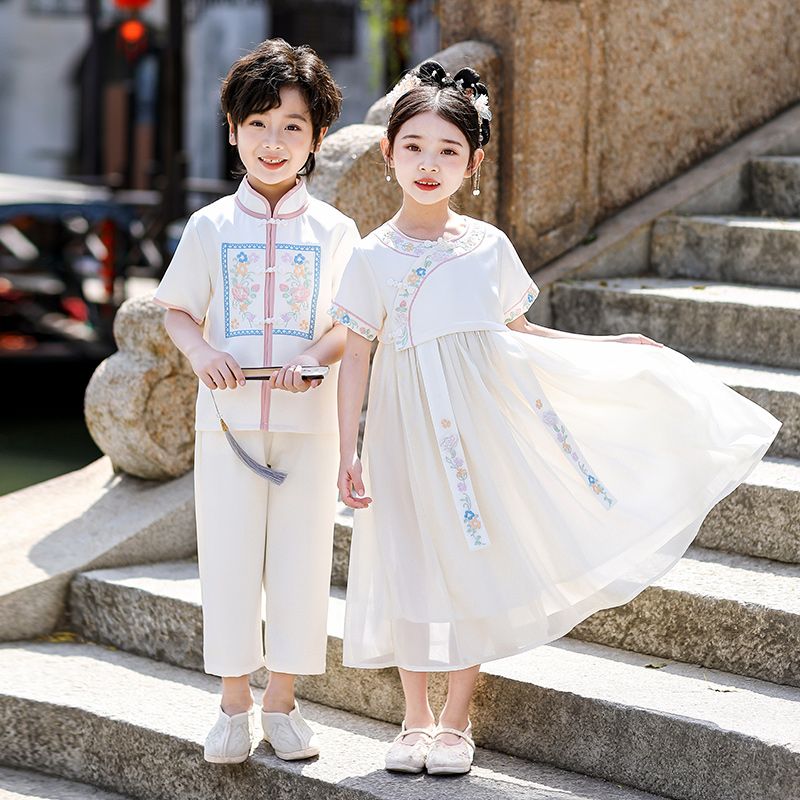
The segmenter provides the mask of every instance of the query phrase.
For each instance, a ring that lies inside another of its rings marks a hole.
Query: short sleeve
[[[356,223],[352,220],[348,218],[344,233],[339,241],[334,252],[332,259],[333,264],[332,275],[332,289],[331,296],[335,297],[339,289],[345,269],[350,260],[354,249],[360,241],[360,236]]]
[[[501,234],[499,243],[500,249],[499,259],[500,271],[500,297],[503,313],[503,322],[508,323],[514,321],[528,310],[536,298],[539,292],[538,288],[525,268],[511,242],[505,234]]]
[[[200,325],[206,315],[211,298],[212,289],[211,278],[206,257],[201,244],[194,216],[188,221],[172,259],[155,293],[154,302],[164,307],[183,311],[191,316]]]
[[[344,325],[369,340],[374,340],[382,328],[386,312],[373,272],[361,249],[356,246],[344,271],[339,289],[328,312],[335,321]]]

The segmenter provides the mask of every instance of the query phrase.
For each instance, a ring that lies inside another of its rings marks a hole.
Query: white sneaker
[[[283,760],[297,760],[317,756],[319,752],[318,737],[301,715],[296,700],[293,710],[287,713],[261,711],[263,738],[272,745],[276,755]]]
[[[229,716],[220,708],[218,719],[207,735],[204,748],[204,757],[206,761],[219,764],[241,763],[249,757],[252,748],[254,727],[254,705],[249,710],[235,715]]]
[[[470,772],[475,749],[475,744],[471,737],[472,729],[471,722],[468,722],[466,729],[462,731],[452,728],[437,727],[426,761],[426,767],[429,774],[464,774]],[[439,736],[447,733],[460,737],[459,743],[454,745],[446,744]]]
[[[385,757],[385,768],[390,771],[394,771],[410,773],[420,773],[425,766],[428,752],[433,742],[434,725],[428,728],[415,728],[407,729],[403,720],[400,733],[396,736]],[[408,743],[403,740],[405,736],[414,733],[419,733],[421,737],[412,743]]]

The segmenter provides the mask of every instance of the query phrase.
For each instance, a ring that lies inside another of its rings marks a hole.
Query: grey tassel
[[[251,457],[246,452],[236,440],[222,417],[216,402],[213,391],[211,391],[211,397],[222,429],[226,438],[232,449],[237,456],[247,467],[260,476],[280,486],[287,477],[287,473],[274,469],[269,465],[263,465]]]
[[[220,423],[225,436],[231,447],[239,459],[249,468],[255,473],[277,485],[281,485],[287,477],[287,473],[274,469],[269,465],[262,465],[246,453],[230,432],[224,420],[220,418]]]

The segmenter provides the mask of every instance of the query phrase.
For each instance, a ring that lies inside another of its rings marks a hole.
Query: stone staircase
[[[651,245],[651,274],[634,278],[560,282],[550,289],[554,327],[590,333],[639,330],[681,350],[784,421],[784,427],[764,463],[709,515],[695,544],[677,567],[626,606],[594,614],[566,638],[521,655],[483,666],[472,715],[480,748],[469,779],[387,775],[381,757],[402,716],[402,692],[395,670],[359,671],[341,667],[344,597],[351,518],[344,510],[337,521],[328,633],[328,673],[297,682],[305,713],[326,742],[320,759],[291,765],[278,760],[263,742],[247,764],[220,768],[202,762],[202,740],[215,715],[217,680],[202,674],[201,616],[196,562],[182,561],[82,572],[70,586],[71,636],[0,645],[0,763],[59,775],[51,779],[11,770],[0,771],[0,797],[113,797],[106,790],[145,800],[165,798],[440,798],[456,792],[461,797],[546,800],[628,800],[663,797],[685,800],[800,800],[800,222],[767,215],[800,215],[800,158],[770,157],[751,162],[749,201],[738,216],[665,216],[654,222]],[[445,684],[438,675],[433,686],[440,703]],[[264,672],[254,675],[255,685],[264,685]]]

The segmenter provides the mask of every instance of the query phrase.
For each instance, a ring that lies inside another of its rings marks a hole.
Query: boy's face
[[[273,198],[289,190],[295,185],[297,172],[305,165],[309,153],[319,150],[319,142],[314,142],[311,118],[306,101],[300,90],[292,86],[284,86],[279,91],[281,104],[265,112],[250,114],[236,130],[229,114],[228,118],[230,142],[236,145],[250,183],[258,192]],[[320,142],[326,129],[322,129]]]

